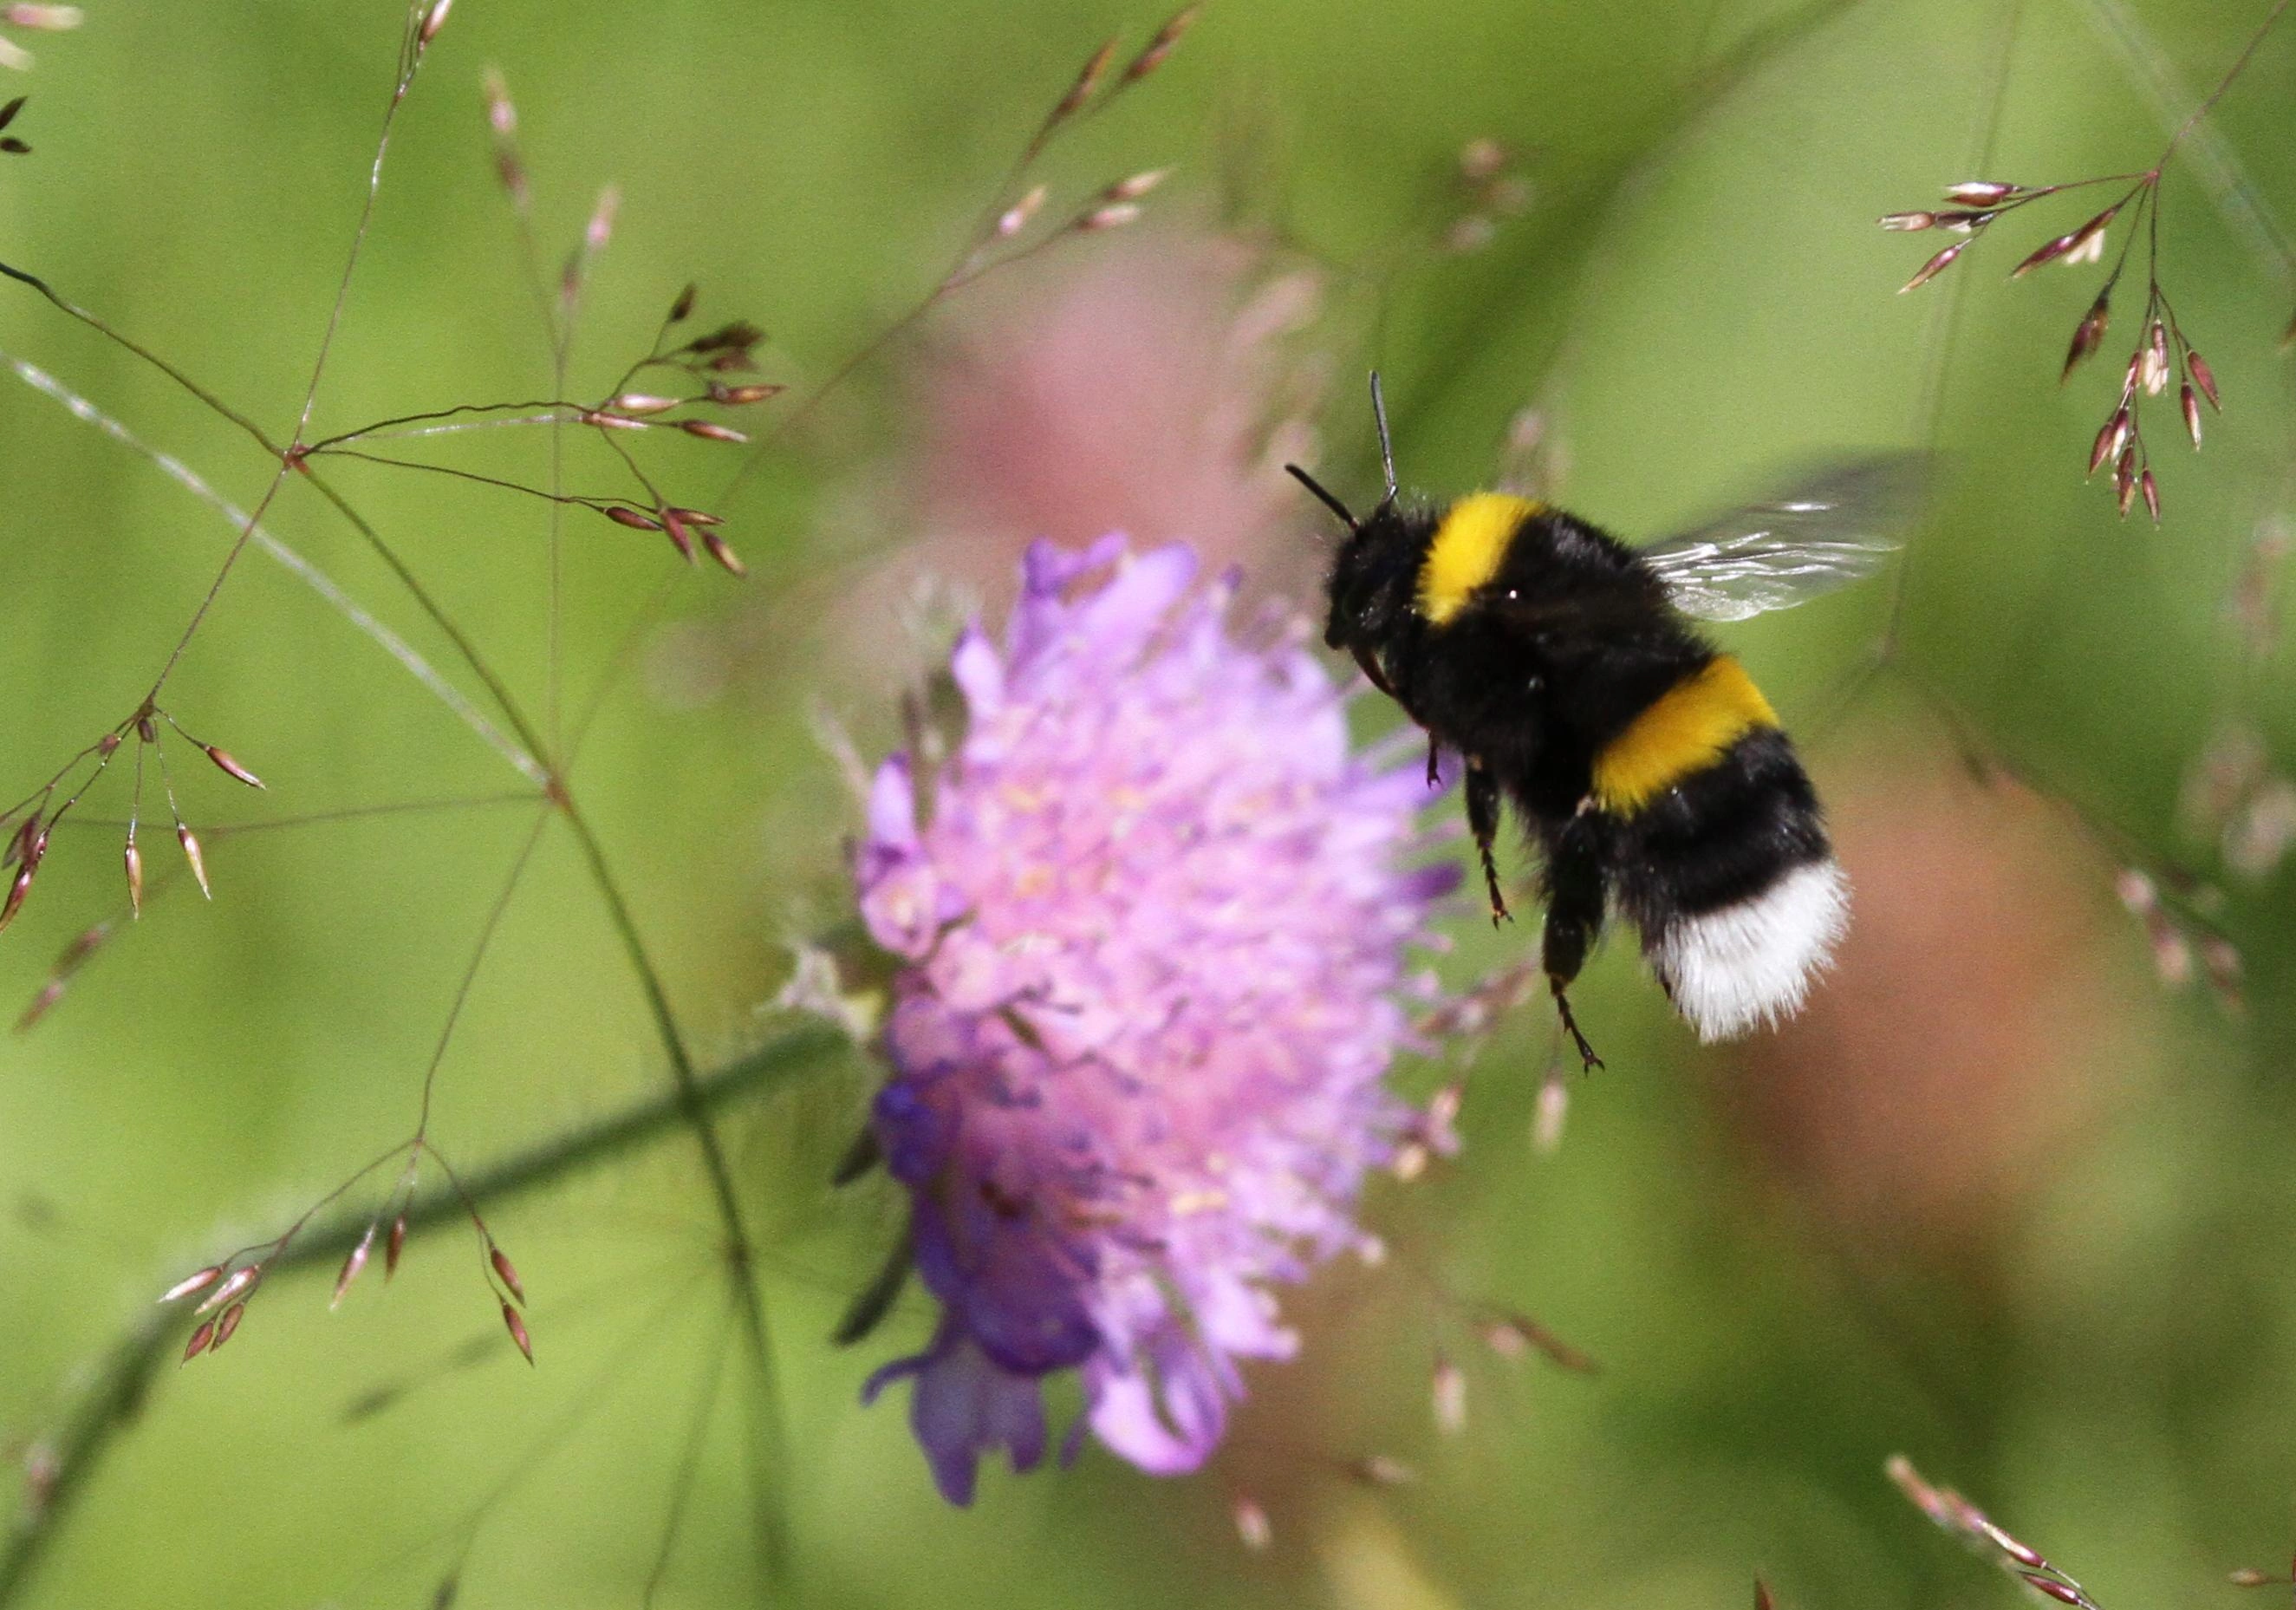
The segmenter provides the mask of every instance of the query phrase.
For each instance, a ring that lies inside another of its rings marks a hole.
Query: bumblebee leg
[[[1577,977],[1602,927],[1605,912],[1606,896],[1602,861],[1592,823],[1583,817],[1573,820],[1547,846],[1547,905],[1543,934],[1543,960],[1563,1031],[1570,1037],[1587,1072],[1604,1065],[1577,1023],[1565,991]]]
[[[1439,782],[1440,742],[1431,734],[1429,743],[1426,773],[1426,782],[1430,790],[1437,787]]]
[[[1564,990],[1559,983],[1554,986],[1554,995],[1562,1028],[1573,1041],[1575,1048],[1582,1060],[1582,1071],[1589,1072],[1603,1068],[1605,1064],[1578,1027]]]
[[[1495,924],[1512,918],[1502,893],[1493,848],[1501,818],[1501,792],[1493,772],[1472,757],[1467,761],[1464,793],[1469,824],[1478,848]],[[1431,768],[1434,759],[1431,749]]]

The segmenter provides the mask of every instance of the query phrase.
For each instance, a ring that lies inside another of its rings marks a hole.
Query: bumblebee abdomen
[[[1814,789],[1769,706],[1735,661],[1723,655],[1685,678],[1652,704],[1597,755],[1593,795],[1609,826],[1617,905],[1640,932],[1644,955],[1683,1014],[1706,1040],[1729,1038],[1794,1014],[1847,924],[1849,888],[1824,832]]]
[[[1776,730],[1778,719],[1764,696],[1734,657],[1718,654],[1652,701],[1595,755],[1592,793],[1600,808],[1615,815],[1630,815],[1684,780],[1719,762],[1739,741],[1752,733]]]

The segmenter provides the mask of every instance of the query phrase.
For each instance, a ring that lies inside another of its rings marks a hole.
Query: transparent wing
[[[1734,621],[1795,604],[1873,574],[1902,546],[1903,533],[1917,512],[1926,462],[1919,454],[1876,456],[1832,468],[1783,499],[1737,510],[1698,530],[1639,550],[1640,556],[1665,583],[1677,609],[1702,620]]]

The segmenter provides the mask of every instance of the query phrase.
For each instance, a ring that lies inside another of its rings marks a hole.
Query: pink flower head
[[[1025,1471],[1046,1447],[1039,1384],[1053,1371],[1080,1369],[1089,1429],[1120,1456],[1157,1474],[1196,1468],[1220,1442],[1244,1358],[1284,1359],[1297,1348],[1270,1289],[1367,1240],[1353,1216],[1365,1174],[1389,1159],[1414,1115],[1381,1081],[1408,1027],[1398,1000],[1407,953],[1456,869],[1412,864],[1427,785],[1416,767],[1383,771],[1350,753],[1341,689],[1297,638],[1255,647],[1229,634],[1232,582],[1192,591],[1194,555],[1178,545],[1134,556],[1113,537],[1081,553],[1035,546],[1002,650],[974,629],[956,645],[952,669],[970,711],[968,735],[933,782],[927,821],[908,759],[896,754],[877,773],[857,869],[862,913],[878,942],[904,958],[884,1038],[894,1073],[876,1100],[873,1123],[890,1171],[912,1193],[916,1268],[944,1311],[929,1349],[880,1370],[865,1394],[913,1376],[912,1423],[946,1498],[969,1502],[979,1456],[1000,1446]]]

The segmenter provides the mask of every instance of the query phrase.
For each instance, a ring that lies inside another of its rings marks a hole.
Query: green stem
[[[90,328],[166,376],[200,402],[250,437],[270,457],[278,458],[283,451],[258,424],[201,385],[169,361],[118,331],[97,316],[66,299],[41,277],[0,262],[0,276],[26,285],[71,318]]]
[[[672,1131],[691,1126],[708,1136],[708,1115],[723,1107],[769,1095],[850,1052],[849,1039],[827,1024],[803,1024],[713,1071],[697,1074],[687,1065],[676,1087],[463,1178],[470,1203],[490,1206],[562,1181],[577,1172],[624,1156]],[[107,1351],[62,1424],[29,1460],[43,1472],[9,1536],[0,1541],[0,1607],[16,1603],[78,1499],[118,1438],[133,1425],[187,1324],[184,1306],[153,1307],[133,1319]],[[371,1213],[347,1209],[314,1226],[269,1263],[266,1281],[299,1270],[332,1269],[366,1231]],[[463,1196],[443,1186],[417,1196],[406,1213],[410,1236],[465,1218]],[[755,1314],[754,1274],[742,1263],[743,1312]]]
[[[675,1105],[696,1141],[726,1233],[727,1276],[758,1384],[754,1457],[758,1484],[754,1521],[763,1566],[769,1581],[778,1577],[787,1558],[781,1451],[785,1441],[763,1305],[732,1168],[710,1121],[702,1082],[687,1049],[664,986],[599,842],[570,793],[560,793],[561,813],[571,831],[638,979],[669,1061]]]
[[[699,1078],[660,977],[600,842],[560,773],[547,784],[560,814],[570,828],[639,984],[670,1067],[676,1108],[693,1130],[726,1233],[729,1285],[741,1312],[745,1344],[759,1382],[758,1466],[774,1489],[758,1494],[757,1530],[767,1574],[777,1573],[785,1556],[779,1488],[781,1422],[766,1323],[732,1169],[700,1097]],[[548,756],[542,739],[506,686],[379,532],[340,493],[305,464],[308,480],[362,534],[491,693],[505,720],[531,756]]]

